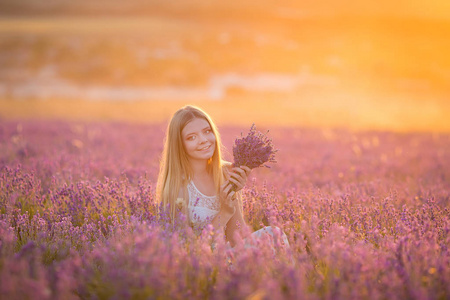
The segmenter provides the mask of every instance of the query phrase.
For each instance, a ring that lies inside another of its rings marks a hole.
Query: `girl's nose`
[[[200,135],[199,142],[201,143],[205,143],[207,140],[205,136],[204,135]]]

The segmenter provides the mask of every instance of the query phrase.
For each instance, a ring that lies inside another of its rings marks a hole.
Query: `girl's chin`
[[[201,156],[202,159],[206,159],[206,160],[210,159],[213,155],[212,154],[210,155],[205,155]]]
[[[199,156],[193,157],[191,155],[190,160],[195,161],[205,161],[209,160],[212,156],[202,157],[197,157]]]
[[[195,158],[201,160],[206,160],[210,159],[213,155],[213,153],[205,153],[203,154],[199,154],[194,157]]]

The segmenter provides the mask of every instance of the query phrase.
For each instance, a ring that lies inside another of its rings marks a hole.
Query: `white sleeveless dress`
[[[194,227],[194,229],[201,230],[213,220],[220,210],[220,202],[217,196],[207,196],[199,191],[192,181],[190,181],[187,186],[189,199],[188,204],[188,208],[189,218]],[[277,237],[282,240],[278,243],[285,247],[289,247],[289,242],[284,232],[277,227],[272,226],[268,226],[252,233],[251,235],[244,239],[246,246],[252,247],[260,239],[267,235],[271,235],[272,244],[273,246],[273,239]]]
[[[215,216],[219,213],[220,209],[220,202],[217,196],[207,196],[201,193],[197,188],[191,180],[187,186],[188,194],[189,198],[188,207],[189,218],[195,228],[202,229],[213,220]]]

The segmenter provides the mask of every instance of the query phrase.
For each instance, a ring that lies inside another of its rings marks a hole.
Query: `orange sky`
[[[379,1],[375,4],[352,0],[317,2],[313,1],[287,2],[275,7],[270,1],[250,1],[240,4],[198,1],[185,8],[193,10],[193,16],[178,10],[175,6],[156,12],[154,16],[106,16],[95,18],[89,16],[31,17],[0,17],[0,59],[5,62],[0,73],[0,115],[1,119],[34,118],[66,118],[72,120],[101,120],[158,121],[166,118],[178,106],[190,103],[203,105],[214,111],[221,121],[244,124],[255,121],[283,125],[337,127],[361,129],[416,130],[450,131],[450,122],[446,120],[450,112],[450,1]],[[219,6],[237,14],[224,16],[217,11]],[[122,94],[132,98],[120,99]],[[125,116],[120,113],[124,110],[129,113]]]

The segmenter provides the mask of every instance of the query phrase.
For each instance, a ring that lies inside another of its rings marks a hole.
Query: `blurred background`
[[[323,1],[292,1],[150,0],[76,0],[0,0],[0,120],[23,119],[56,119],[90,121],[166,122],[175,110],[186,104],[200,105],[220,123],[249,126],[254,122],[268,125],[406,131],[450,131],[450,0],[415,1],[411,0],[386,1],[327,0]]]

